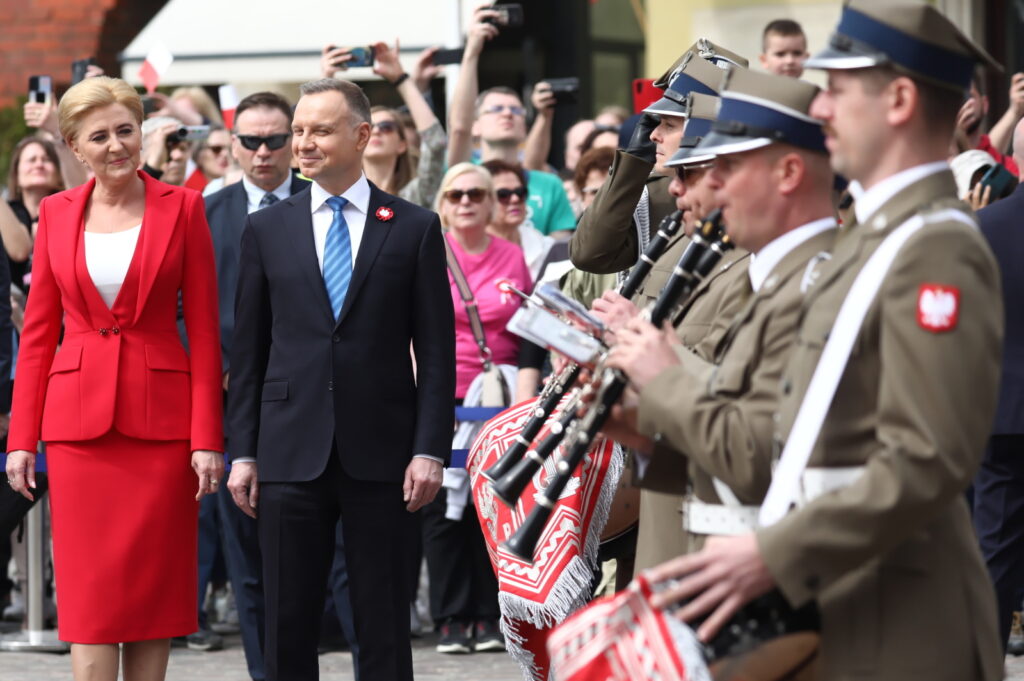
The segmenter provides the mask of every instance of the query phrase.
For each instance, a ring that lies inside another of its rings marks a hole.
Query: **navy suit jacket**
[[[228,372],[231,343],[234,327],[234,303],[238,274],[241,237],[248,213],[248,199],[243,182],[237,182],[205,197],[207,221],[210,227],[213,243],[217,272],[223,371]],[[292,174],[290,192],[293,196],[309,186],[309,181]]]
[[[249,216],[243,230],[230,357],[229,428],[232,458],[255,457],[261,482],[298,482],[316,479],[325,469],[334,443],[346,473],[357,480],[402,483],[408,462],[418,453],[449,460],[454,420],[454,314],[438,215],[371,186],[366,223],[347,294],[338,320],[334,319],[315,251],[309,189]],[[383,205],[389,209],[384,220],[376,215]],[[414,374],[410,343],[415,350],[416,370]]]
[[[981,230],[988,241],[1001,269],[1005,329],[999,398],[993,434],[1024,434],[1024,184],[1020,184],[1011,195],[982,209],[978,213]]]

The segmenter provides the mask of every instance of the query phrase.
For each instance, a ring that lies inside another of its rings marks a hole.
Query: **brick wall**
[[[58,91],[62,92],[70,84],[70,66],[72,61],[92,55],[109,74],[119,74],[117,56],[168,0],[0,0],[0,107],[12,105],[18,96],[26,94],[29,75],[43,74],[52,76]]]

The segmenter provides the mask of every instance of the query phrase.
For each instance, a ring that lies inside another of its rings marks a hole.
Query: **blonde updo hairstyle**
[[[487,193],[492,205],[492,210],[487,222],[489,223],[493,221],[497,207],[497,202],[492,175],[485,167],[468,162],[462,162],[453,166],[445,173],[435,200],[435,210],[439,215],[442,225],[445,230],[449,228],[443,212],[443,207],[446,202],[445,193],[449,190],[456,179],[463,175],[472,173],[478,176]]]
[[[142,101],[135,89],[124,80],[103,76],[88,78],[71,87],[60,100],[58,108],[58,123],[61,136],[68,144],[78,135],[82,120],[95,109],[115,104],[120,104],[129,110],[140,126],[144,117]]]

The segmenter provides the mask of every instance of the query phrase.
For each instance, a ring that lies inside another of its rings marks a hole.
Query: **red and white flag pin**
[[[158,44],[151,47],[139,71],[139,76],[142,81],[147,93],[152,94],[156,89],[159,83],[160,79],[166,72],[173,61],[173,55],[162,44]]]
[[[383,222],[386,222],[392,219],[395,215],[394,211],[384,206],[382,206],[376,211],[375,215],[377,219]]]
[[[235,111],[239,102],[239,97],[235,87],[231,84],[225,84],[218,87],[218,95],[219,103],[225,127],[231,130],[233,127]]]
[[[922,284],[919,289],[919,294],[917,310],[917,322],[923,329],[937,333],[953,330],[956,326],[958,321],[960,290],[956,287],[937,284]]]

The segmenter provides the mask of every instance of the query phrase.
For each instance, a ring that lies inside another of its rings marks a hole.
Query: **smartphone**
[[[1018,178],[1016,177],[1001,164],[996,163],[983,175],[979,182],[983,188],[987,186],[991,186],[991,192],[990,201],[994,201],[998,199],[1004,198],[1014,191],[1018,183]]]
[[[366,47],[356,47],[350,48],[349,53],[353,58],[344,64],[348,67],[369,67],[373,65],[375,53],[371,45]]]
[[[639,113],[662,97],[664,91],[654,86],[654,79],[634,79],[632,83],[632,100],[634,113]]]
[[[544,80],[549,84],[554,95],[557,104],[576,103],[579,90],[579,79],[576,77],[567,77],[565,78],[552,78]]]
[[[97,63],[93,57],[89,57],[87,58],[73,61],[71,67],[72,74],[71,79],[71,85],[75,85],[85,79],[88,67]]]
[[[490,23],[510,28],[522,27],[524,23],[524,16],[522,4],[495,4],[490,7],[499,13],[498,19],[491,19],[485,20]]]
[[[28,102],[39,103],[46,103],[50,101],[53,89],[51,76],[45,75],[34,75],[29,77],[28,98]]]
[[[453,48],[451,49],[440,49],[435,52],[432,58],[432,63],[436,65],[442,65],[459,64],[462,60],[464,48]]]

